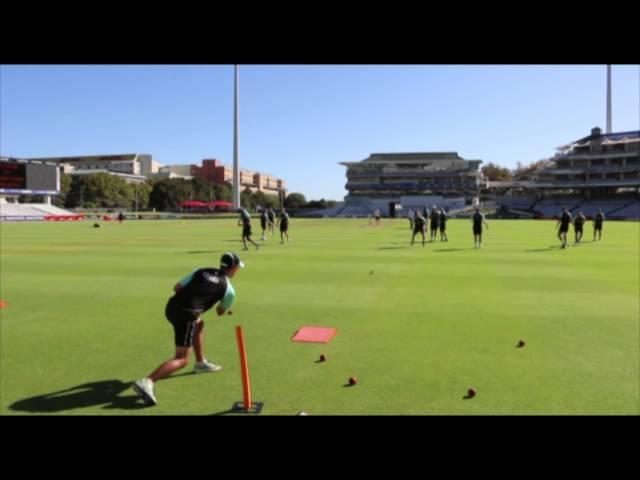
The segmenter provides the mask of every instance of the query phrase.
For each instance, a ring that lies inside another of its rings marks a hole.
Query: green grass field
[[[366,220],[292,220],[290,245],[270,236],[259,251],[242,252],[236,220],[104,222],[101,229],[90,228],[93,222],[0,225],[1,257],[0,298],[9,304],[0,311],[0,413],[5,414],[212,414],[225,412],[243,397],[234,326],[244,326],[254,401],[264,401],[263,414],[331,414],[640,414],[640,223],[606,223],[602,242],[593,243],[590,223],[582,245],[561,251],[551,221],[491,221],[481,250],[474,250],[469,220],[451,220],[448,227],[450,242],[409,247],[410,233],[407,220],[384,221],[380,227],[368,227]],[[217,266],[221,253],[235,250],[248,265],[232,280],[238,294],[232,316],[217,317],[213,312],[206,313],[206,357],[224,366],[218,374],[190,375],[191,366],[156,385],[157,407],[143,407],[128,386],[173,354],[173,332],[163,313],[175,282],[196,267]],[[328,345],[293,343],[290,338],[301,325],[335,326],[339,332]],[[475,399],[463,399],[469,387],[478,389]],[[344,387],[348,377],[357,376],[358,386]],[[315,362],[322,352],[329,358],[324,364]],[[520,338],[527,340],[525,348],[515,348]]]

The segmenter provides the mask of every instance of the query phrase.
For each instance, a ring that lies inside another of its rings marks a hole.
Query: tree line
[[[61,173],[61,193],[52,198],[52,203],[58,207],[70,209],[80,208],[84,209],[101,208],[135,210],[145,210],[168,211],[180,209],[179,204],[185,201],[197,201],[206,202],[221,201],[232,202],[232,190],[229,184],[213,184],[201,178],[185,179],[180,178],[149,180],[142,183],[128,183],[123,178],[103,173],[71,176]],[[281,198],[277,195],[270,195],[260,191],[253,192],[246,187],[241,193],[241,205],[253,211],[258,207],[281,208]],[[284,206],[291,209],[310,208],[327,208],[333,206],[336,202],[323,199],[307,201],[303,194],[294,192],[284,197]],[[42,202],[42,197],[25,195],[20,198],[20,202]]]
[[[524,164],[517,162],[516,168],[512,170],[509,169],[490,162],[482,167],[481,170],[484,176],[490,181],[510,181],[514,180],[518,181],[531,180],[535,171],[541,168],[545,168],[551,164],[548,160],[541,160],[528,164]]]

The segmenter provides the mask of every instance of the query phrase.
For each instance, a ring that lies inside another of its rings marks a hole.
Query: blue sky
[[[553,155],[555,147],[587,135],[593,126],[605,127],[606,69],[604,65],[423,66],[413,65],[249,65],[240,67],[240,160],[243,168],[270,173],[287,181],[289,191],[300,191],[310,198],[343,199],[346,169],[337,162],[359,161],[376,152],[457,151],[462,157],[514,167],[517,162],[528,163]],[[233,67],[220,65],[123,65],[65,65],[47,66],[5,65],[0,67],[0,153],[7,156],[30,157],[117,153],[149,153],[162,164],[199,163],[202,158],[216,158],[231,165],[233,158]],[[640,65],[614,65],[613,70],[613,131],[640,130]]]

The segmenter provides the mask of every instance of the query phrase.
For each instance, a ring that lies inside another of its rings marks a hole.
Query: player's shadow
[[[211,414],[211,416],[219,416],[230,415],[236,413],[233,409],[229,409],[227,410],[226,410],[218,412]]]
[[[473,248],[446,248],[448,249],[443,249],[433,250],[434,253],[447,252],[456,252],[469,250],[473,250]]]
[[[376,248],[379,250],[390,250],[405,249],[409,247],[405,245],[406,246],[394,246],[382,247]]]
[[[119,396],[131,387],[131,383],[113,379],[81,384],[67,389],[18,400],[9,406],[11,410],[19,412],[42,413],[52,413],[70,411],[78,408],[95,407],[103,405],[102,409],[115,409],[132,410],[146,408],[140,397],[131,390],[131,395]]]
[[[195,251],[191,251],[185,252],[188,254],[212,254],[217,252],[213,250],[197,250]]]
[[[553,245],[545,248],[535,249],[526,250],[524,251],[528,253],[535,252],[547,252],[556,250],[560,250],[562,249],[561,246],[555,245]]]

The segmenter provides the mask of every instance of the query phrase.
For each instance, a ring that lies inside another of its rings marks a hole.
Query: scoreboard
[[[7,194],[39,194],[54,195],[59,193],[60,189],[59,170],[56,165],[37,163],[29,163],[14,161],[3,161],[0,161],[0,193]]]

